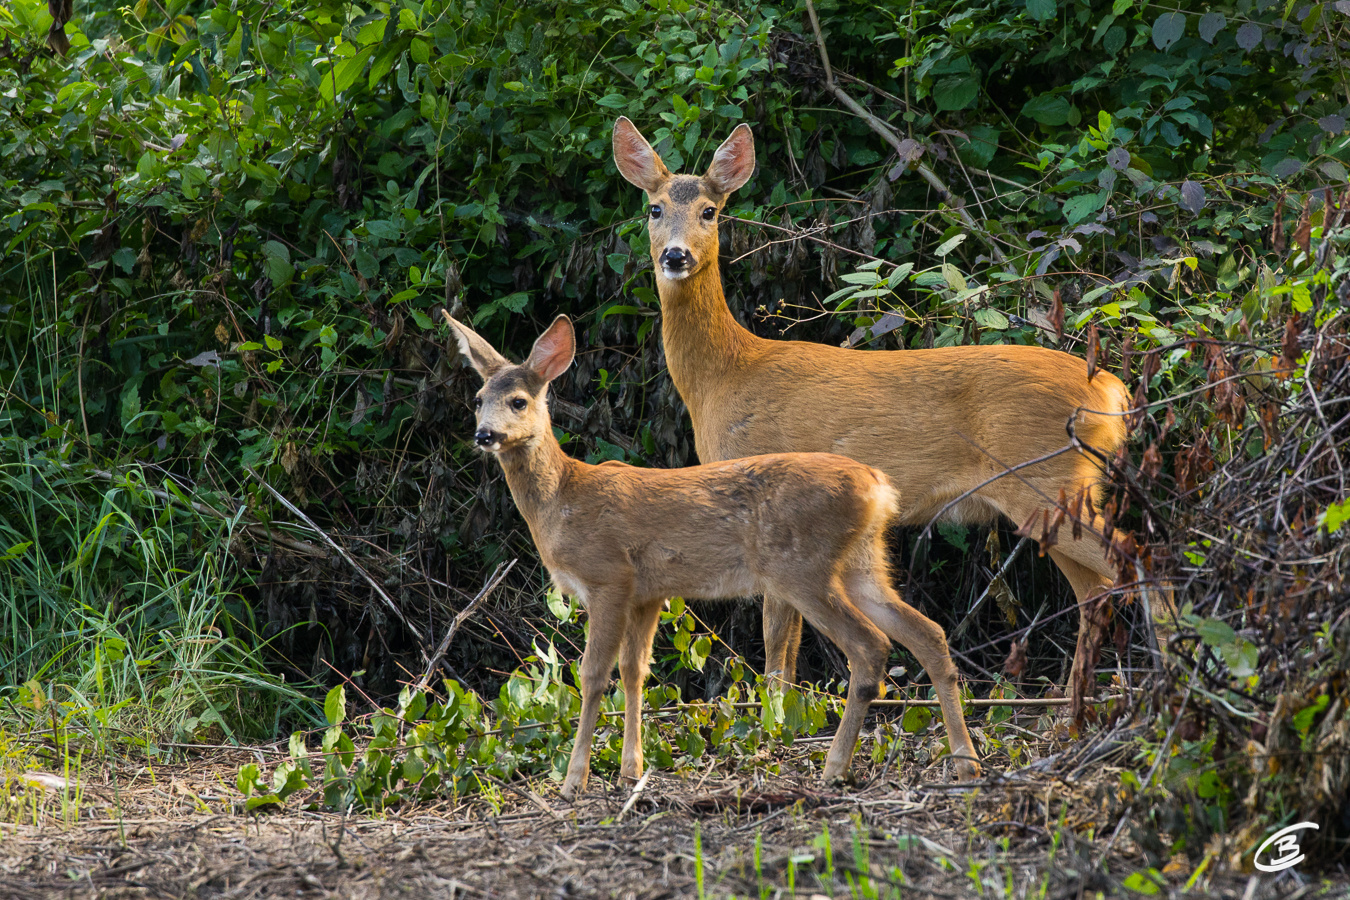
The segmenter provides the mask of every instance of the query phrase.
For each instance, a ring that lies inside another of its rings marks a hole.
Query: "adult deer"
[[[905,645],[924,666],[937,688],[959,779],[976,778],[980,770],[962,715],[957,676],[941,627],[904,603],[890,586],[884,532],[896,509],[896,496],[884,474],[852,460],[824,454],[777,454],[674,470],[642,469],[612,462],[595,467],[566,457],[553,434],[546,399],[548,384],[571,365],[575,344],[570,320],[560,315],[536,342],[525,364],[514,366],[481,337],[446,314],[462,353],[485,381],[475,400],[477,446],[496,455],[544,563],[558,589],[577,597],[589,611],[590,631],[580,668],[581,716],[562,791],[569,800],[586,787],[593,730],[616,657],[626,700],[621,776],[636,779],[643,769],[639,714],[654,634],[664,599],[676,595],[697,599],[747,596],[770,591],[828,636],[849,658],[850,682],[844,715],[828,753],[823,775],[828,781],[845,776],[870,702],[877,696],[892,638]]]
[[[670,374],[691,415],[699,459],[704,463],[755,454],[794,451],[831,451],[879,468],[891,478],[901,496],[899,524],[926,524],[949,504],[948,520],[980,524],[1004,516],[1019,524],[1054,508],[1059,498],[1085,497],[1081,539],[1061,538],[1048,552],[1069,580],[1081,606],[1078,637],[1071,677],[1075,700],[1092,689],[1089,616],[1083,602],[1114,580],[1115,571],[1101,546],[1100,465],[1092,455],[1067,451],[1009,473],[1011,468],[1065,449],[1068,422],[1081,442],[1108,456],[1124,444],[1129,396],[1119,378],[1100,370],[1090,379],[1085,361],[1063,352],[1021,345],[990,345],[920,350],[860,351],[806,342],[763,340],[738,323],[727,306],[719,271],[718,216],[730,195],[748,181],[756,164],[751,128],[741,123],[717,150],[704,176],[671,173],[629,119],[620,117],[613,131],[613,152],[620,174],[647,193],[650,243],[662,313],[662,337]],[[763,598],[767,670],[793,682],[802,618],[771,591]]]

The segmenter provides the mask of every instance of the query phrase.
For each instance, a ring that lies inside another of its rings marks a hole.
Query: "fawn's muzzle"
[[[479,428],[474,436],[475,442],[480,448],[486,448],[500,442],[501,436],[495,434],[490,429],[484,428]]]
[[[693,255],[680,247],[668,247],[660,254],[659,261],[662,266],[671,271],[682,271],[693,267]]]

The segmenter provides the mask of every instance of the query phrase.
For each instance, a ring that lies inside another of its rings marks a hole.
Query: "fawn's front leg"
[[[629,601],[626,596],[605,598],[587,596],[587,603],[590,619],[590,632],[579,670],[582,706],[574,744],[561,792],[565,800],[575,799],[585,788],[588,779],[592,740],[600,709],[600,704],[623,639],[628,629]]]
[[[620,676],[625,694],[624,738],[620,773],[623,778],[635,780],[641,776],[643,769],[643,757],[641,715],[645,680],[649,671],[649,663],[654,633],[659,622],[662,603],[656,602],[632,609],[622,643],[619,659]]]

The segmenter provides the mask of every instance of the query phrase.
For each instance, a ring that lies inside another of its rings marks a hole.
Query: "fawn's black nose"
[[[495,435],[490,429],[484,428],[480,428],[475,434],[475,442],[480,447],[488,447],[499,441],[499,436]]]
[[[691,267],[693,262],[692,254],[680,247],[668,247],[661,254],[659,260],[662,266],[673,271],[679,271]]]

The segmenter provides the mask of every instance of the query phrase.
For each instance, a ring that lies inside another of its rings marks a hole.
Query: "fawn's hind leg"
[[[781,586],[780,595],[790,599],[803,618],[833,642],[847,656],[850,671],[849,690],[844,713],[828,752],[823,776],[827,782],[847,777],[852,757],[870,704],[879,694],[879,687],[890,645],[889,639],[851,602],[847,591],[839,579],[831,577],[827,583],[815,589],[810,585]]]
[[[796,679],[795,673],[802,632],[802,616],[789,602],[766,593],[762,601],[762,623],[766,654],[765,677],[771,682],[776,677],[784,687],[794,684]]]
[[[981,771],[977,754],[965,723],[960,697],[958,672],[950,656],[944,632],[939,625],[903,601],[890,584],[883,566],[865,566],[849,572],[845,579],[852,598],[876,626],[912,653],[927,673],[937,691],[958,779],[964,781],[980,777]]]

